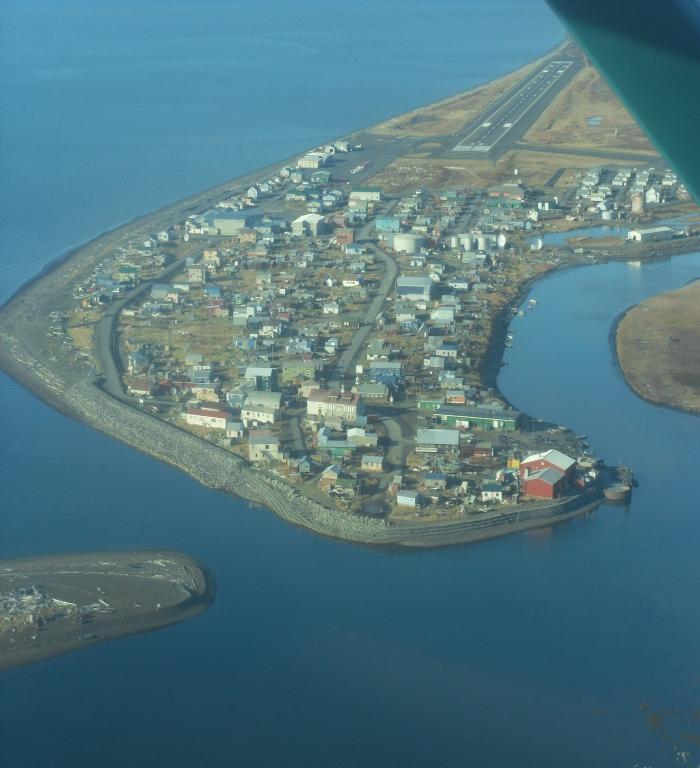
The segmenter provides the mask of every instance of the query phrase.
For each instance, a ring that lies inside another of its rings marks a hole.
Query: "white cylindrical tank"
[[[476,249],[479,251],[483,251],[487,250],[487,236],[480,234],[475,237]]]
[[[460,244],[460,238],[457,236],[452,236],[450,240],[450,248],[455,249],[459,248]]]
[[[506,237],[504,233],[499,233],[498,237],[497,238],[497,245],[499,249],[503,249],[505,247],[506,243]]]
[[[394,235],[393,242],[394,250],[399,253],[404,252],[410,256],[419,252],[424,243],[424,239],[422,236],[410,233],[398,233]]]
[[[644,199],[643,195],[637,193],[632,196],[632,213],[638,215],[644,213]]]

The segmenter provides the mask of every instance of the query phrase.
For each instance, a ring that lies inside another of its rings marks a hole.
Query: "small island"
[[[455,544],[553,524],[596,508],[608,487],[627,494],[628,472],[605,467],[582,436],[516,411],[498,392],[497,379],[505,347],[517,343],[517,327],[538,304],[526,296],[537,279],[554,270],[612,259],[658,259],[700,246],[694,206],[684,186],[659,157],[577,47],[568,40],[535,62],[494,82],[317,147],[131,222],[77,249],[25,286],[0,311],[0,365],[12,376],[63,412],[185,471],[202,484],[257,502],[292,523],[327,536],[364,544],[421,547]]]
[[[628,383],[635,393],[649,402],[694,413],[700,413],[700,282],[696,281],[684,287],[650,298],[627,311],[618,324],[616,332],[616,347],[619,364]]]
[[[215,597],[216,587],[213,576],[204,565],[183,554],[170,551],[142,551],[138,552],[107,552],[0,560],[0,671],[38,661],[132,634],[146,632],[182,621],[207,609]]]

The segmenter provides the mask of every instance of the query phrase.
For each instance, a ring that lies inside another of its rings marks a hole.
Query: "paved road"
[[[375,328],[376,321],[392,288],[399,271],[398,265],[394,258],[378,249],[374,243],[368,240],[370,230],[374,226],[372,221],[360,230],[358,242],[362,242],[378,259],[384,263],[385,272],[377,291],[364,316],[364,323],[355,333],[351,342],[340,356],[334,368],[333,373],[329,378],[340,382],[347,376],[354,373],[353,367],[361,349],[369,336]]]
[[[121,380],[121,370],[118,336],[116,330],[118,316],[124,307],[138,298],[151,288],[153,284],[163,282],[182,269],[187,258],[196,257],[210,244],[205,242],[168,266],[155,277],[141,283],[124,297],[112,303],[96,325],[93,345],[94,353],[103,377],[102,387],[109,394],[117,399],[133,405],[138,400],[127,395],[124,391]]]
[[[390,441],[386,456],[387,462],[395,469],[401,469],[404,465],[404,461],[409,443],[403,436],[399,422],[391,417],[382,417],[381,422],[387,431],[387,435]]]

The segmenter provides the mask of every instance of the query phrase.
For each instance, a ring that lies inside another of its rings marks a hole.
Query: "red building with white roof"
[[[525,495],[540,498],[550,499],[559,498],[571,484],[574,475],[576,464],[575,460],[559,451],[553,449],[545,452],[531,455],[520,462],[520,474],[522,485],[522,490]]]

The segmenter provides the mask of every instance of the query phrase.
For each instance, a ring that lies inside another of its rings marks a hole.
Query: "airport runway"
[[[480,117],[467,127],[456,145],[449,150],[449,156],[471,157],[500,155],[519,141],[547,105],[573,77],[582,65],[581,61],[570,59],[554,59],[546,62],[531,75],[519,83],[482,113]]]

